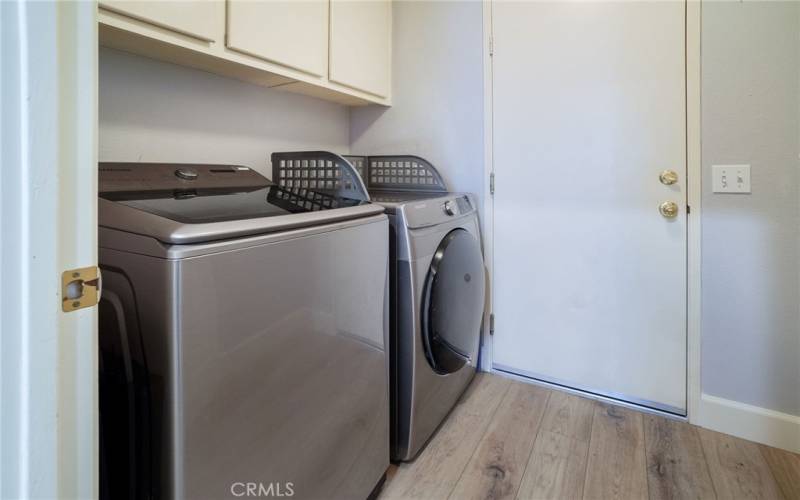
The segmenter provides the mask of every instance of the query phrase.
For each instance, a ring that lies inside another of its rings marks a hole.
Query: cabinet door
[[[325,76],[327,72],[328,18],[328,0],[322,0],[260,0],[228,0],[227,29],[227,45],[230,49],[318,76]]]
[[[368,0],[364,1],[344,0],[331,0],[330,7],[331,25],[330,48],[330,81],[344,85],[382,97],[388,97],[390,89],[391,75],[391,34],[392,24],[390,0]]]
[[[151,1],[110,0],[99,0],[99,6],[107,10],[116,12],[205,41],[214,42],[224,21],[224,5],[223,0]]]

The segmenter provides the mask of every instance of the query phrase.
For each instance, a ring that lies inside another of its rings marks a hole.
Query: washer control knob
[[[446,202],[445,203],[443,207],[445,213],[450,216],[453,216],[457,214],[455,203],[451,200]]]
[[[181,179],[186,180],[196,180],[198,177],[198,173],[192,169],[184,168],[180,168],[174,171],[175,176]]]

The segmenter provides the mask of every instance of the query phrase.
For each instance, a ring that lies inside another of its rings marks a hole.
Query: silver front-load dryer
[[[405,155],[345,156],[368,192],[372,202],[384,206],[389,217],[390,319],[390,344],[391,454],[393,460],[407,461],[414,458],[444,420],[474,376],[477,367],[486,286],[478,217],[474,199],[471,195],[448,193],[444,179],[432,164],[420,157]],[[290,187],[315,182],[312,170],[298,177],[297,168],[321,171],[328,166],[321,152],[293,152],[273,162],[273,177],[282,186]]]
[[[385,206],[390,219],[391,328],[392,412],[392,459],[406,461],[414,458],[444,420],[476,373],[485,296],[485,276],[478,219],[474,200],[470,195],[447,193],[382,192],[372,191],[371,200]]]

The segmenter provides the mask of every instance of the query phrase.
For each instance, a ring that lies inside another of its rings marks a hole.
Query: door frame
[[[0,471],[0,498],[98,498],[98,434],[97,307],[88,307],[65,313],[62,309],[62,271],[97,265],[97,26],[95,2],[32,2],[12,0],[3,3],[0,15],[4,54],[0,64],[4,77],[0,99],[3,111],[1,163],[9,167],[0,170],[0,275],[9,286],[0,291],[0,373],[3,383],[0,440],[4,454]]]
[[[685,0],[686,22],[685,62],[686,66],[686,139],[687,203],[690,208],[687,218],[687,338],[687,385],[686,389],[687,405],[686,420],[696,423],[701,393],[700,373],[701,327],[701,228],[702,214],[701,135],[701,0]],[[494,282],[493,278],[494,262],[494,212],[493,175],[494,171],[493,136],[493,30],[492,7],[495,0],[483,0],[484,155],[484,200],[483,209],[484,249],[489,287],[485,324],[482,338],[480,371],[493,372],[493,337],[490,318],[493,310]],[[650,411],[638,405],[626,405],[637,409]],[[680,419],[674,415],[652,410],[657,413]],[[583,391],[574,391],[579,394],[587,396]],[[600,395],[597,399],[609,400]],[[616,400],[612,400],[616,404],[622,404]],[[544,385],[548,383],[535,381]]]

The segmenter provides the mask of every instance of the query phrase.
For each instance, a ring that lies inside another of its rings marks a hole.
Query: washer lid
[[[100,191],[99,220],[101,226],[153,237],[165,243],[178,244],[195,243],[277,231],[327,223],[381,213],[382,209],[367,202],[305,189],[286,189],[272,184],[269,180],[247,167],[220,165],[141,164],[105,164],[100,165]]]
[[[366,202],[333,196],[306,190],[301,195],[300,190],[293,191],[270,185],[258,188],[240,188],[161,191],[100,193],[101,198],[178,222],[189,224],[198,224],[281,216],[285,215],[321,211],[362,205]]]

